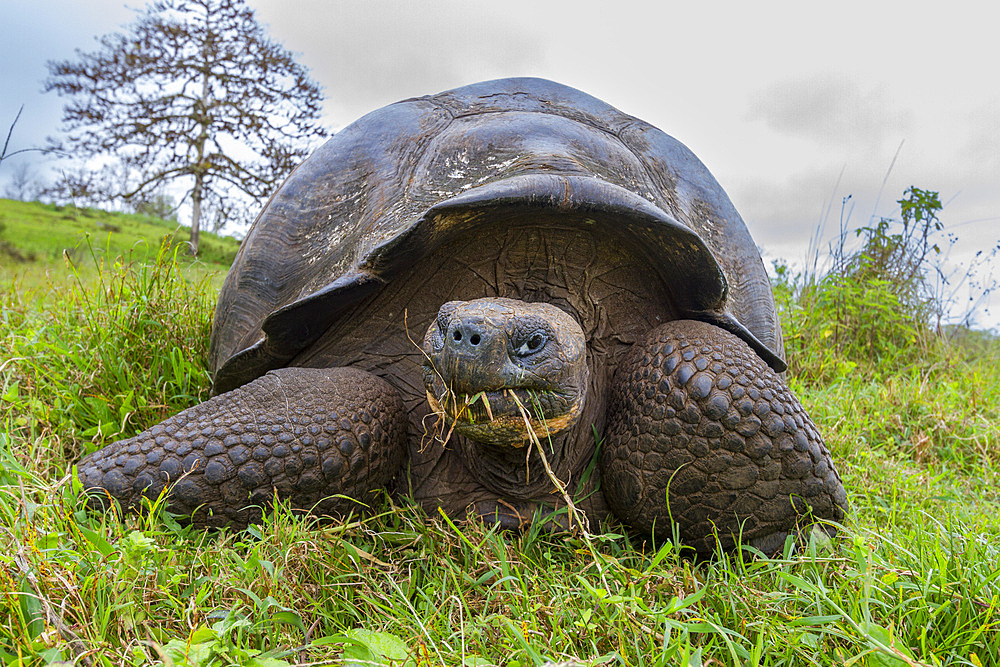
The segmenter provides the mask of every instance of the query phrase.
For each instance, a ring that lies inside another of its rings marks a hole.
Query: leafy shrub
[[[926,358],[930,349],[941,345],[940,322],[947,305],[937,286],[944,275],[932,260],[942,251],[937,239],[944,228],[937,215],[942,208],[938,193],[910,186],[900,201],[900,219],[884,218],[855,232],[861,240],[860,248],[852,252],[845,250],[846,231],[842,231],[839,245],[832,250],[832,266],[825,274],[793,273],[786,265],[776,264],[773,285],[784,330],[786,348],[795,373],[806,380],[824,382],[856,370],[879,376],[886,370],[903,368]]]

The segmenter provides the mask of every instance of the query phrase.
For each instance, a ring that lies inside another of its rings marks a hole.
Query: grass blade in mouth
[[[571,519],[576,521],[584,536],[589,537],[589,523],[585,515],[578,510],[572,500],[563,482],[557,478],[546,457],[539,438],[532,425],[532,420],[525,406],[513,391],[508,392],[513,398],[525,423],[526,430],[531,444],[536,447],[547,475],[562,497],[568,508]],[[547,440],[551,443],[545,417],[541,416],[538,420],[545,428]],[[529,392],[538,408],[537,396],[533,392]]]
[[[517,415],[518,405],[525,406],[530,399],[535,406],[535,411],[528,410],[532,419],[535,420],[534,411],[541,415],[541,405],[536,396],[537,392],[523,388],[508,388],[500,390],[484,390],[471,395],[455,393],[449,390],[439,402],[453,409],[449,410],[455,420],[463,420],[472,424],[486,421],[495,422],[498,417],[513,416]],[[495,407],[499,409],[500,413],[494,412]],[[491,401],[490,397],[491,392],[494,396]]]
[[[488,417],[490,421],[494,421],[494,418],[489,400],[486,391],[481,391],[474,396],[473,396],[471,400],[467,399],[466,403],[466,407],[470,407],[478,401],[482,402],[485,408]]]

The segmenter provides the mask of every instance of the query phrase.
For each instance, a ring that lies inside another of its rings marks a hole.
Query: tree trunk
[[[203,193],[203,174],[199,173],[195,177],[195,184],[192,193],[192,209],[191,232],[189,245],[191,255],[196,256],[198,252],[201,209],[201,205]]]
[[[195,115],[198,120],[201,130],[199,135],[194,145],[196,151],[197,165],[195,172],[195,183],[192,192],[192,214],[190,244],[190,251],[193,256],[198,254],[201,210],[201,204],[203,196],[205,169],[204,157],[205,145],[210,133],[210,120],[208,116],[209,73],[205,64],[206,69],[202,73],[202,84],[201,97],[195,102]],[[208,58],[207,45],[202,44],[202,60],[204,65]],[[208,29],[208,17],[206,13],[206,29]]]

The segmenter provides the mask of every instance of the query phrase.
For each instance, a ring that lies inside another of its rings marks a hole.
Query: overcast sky
[[[338,129],[368,111],[403,98],[441,91],[480,80],[510,76],[542,76],[576,87],[653,124],[685,143],[703,160],[732,198],[768,259],[780,257],[801,265],[816,227],[826,218],[823,248],[837,230],[843,198],[851,194],[851,223],[858,226],[874,216],[898,214],[897,200],[908,185],[939,191],[946,207],[940,217],[961,239],[951,258],[958,265],[1000,240],[1000,49],[996,8],[981,2],[675,3],[520,1],[249,0],[262,23],[309,68],[328,96],[324,118],[329,128]],[[92,50],[95,38],[133,20],[134,12],[120,0],[0,0],[0,126],[6,130],[22,103],[25,111],[12,139],[12,149],[42,144],[58,127],[62,102],[55,94],[40,94],[46,60],[72,57],[74,49]],[[16,162],[0,166],[0,194]],[[980,321],[997,327],[1000,312]],[[43,159],[29,153],[22,159],[40,164]]]

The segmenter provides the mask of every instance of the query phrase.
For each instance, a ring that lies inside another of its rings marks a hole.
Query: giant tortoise
[[[569,502],[593,523],[613,515],[642,535],[680,539],[700,554],[745,544],[773,553],[810,518],[840,522],[847,506],[845,491],[818,430],[785,385],[782,338],[770,287],[759,253],[736,209],[706,168],[686,147],[654,127],[577,90],[545,80],[519,78],[486,82],[400,102],[370,113],[335,135],[292,173],[264,208],[250,230],[221,289],[212,332],[210,362],[216,396],[132,438],[114,443],[80,461],[77,476],[100,506],[110,497],[127,509],[168,490],[168,508],[202,525],[247,524],[277,497],[297,508],[335,517],[363,507],[386,489],[456,518],[476,517],[510,528],[544,514],[560,521]]]

